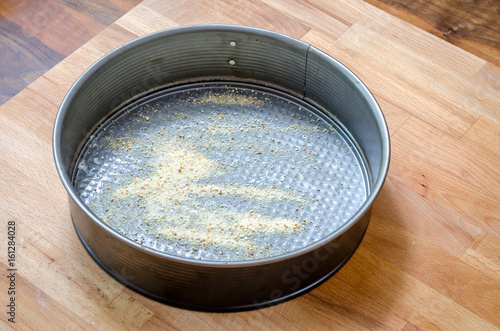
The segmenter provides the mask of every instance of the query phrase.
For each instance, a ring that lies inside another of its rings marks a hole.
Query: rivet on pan
[[[235,65],[237,63],[232,59],[227,62],[231,65]]]

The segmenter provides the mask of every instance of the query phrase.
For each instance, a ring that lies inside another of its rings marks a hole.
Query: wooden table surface
[[[258,0],[228,2],[205,0],[167,1],[160,0],[128,1],[106,0],[98,7],[57,7],[57,1],[42,0],[37,2],[5,0],[0,6],[0,16],[9,14],[11,24],[2,33],[3,41],[22,48],[34,36],[43,42],[28,53],[1,51],[0,58],[2,85],[15,87],[1,92],[0,124],[0,241],[3,253],[0,262],[0,329],[34,330],[77,329],[194,329],[207,328],[230,329],[382,329],[407,330],[430,329],[470,330],[496,330],[500,328],[500,73],[495,41],[482,51],[473,42],[460,48],[416,23],[424,21],[409,17],[411,24],[394,16],[405,16],[404,9],[388,10],[382,1],[343,0],[339,1],[315,0],[302,1]],[[102,55],[130,40],[152,32],[176,26],[202,23],[224,23],[249,25],[277,31],[305,41],[337,58],[360,77],[379,101],[389,125],[392,148],[391,166],[385,185],[374,205],[371,223],[360,247],[348,263],[330,279],[307,294],[273,307],[239,313],[207,313],[178,309],[146,298],[124,287],[100,269],[83,248],[73,228],[66,195],[55,170],[51,142],[53,122],[62,98],[79,75]],[[8,223],[15,224],[15,294],[7,293],[12,285],[7,257]],[[21,6],[42,14],[27,19],[13,9]],[[15,324],[8,321],[7,304],[15,297]],[[39,27],[50,28],[53,34],[36,35]],[[27,75],[8,79],[16,67]],[[50,19],[51,10],[57,10],[56,20]]]

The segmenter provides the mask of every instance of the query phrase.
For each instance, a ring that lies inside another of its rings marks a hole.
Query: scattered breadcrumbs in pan
[[[100,219],[120,234],[144,246],[183,257],[211,261],[230,261],[255,259],[275,256],[299,249],[319,240],[342,226],[365,201],[368,189],[366,171],[359,154],[349,138],[336,123],[313,107],[293,97],[270,93],[264,88],[250,88],[245,85],[227,85],[221,84],[201,85],[152,95],[121,110],[108,119],[92,134],[77,163],[74,181],[81,198]]]

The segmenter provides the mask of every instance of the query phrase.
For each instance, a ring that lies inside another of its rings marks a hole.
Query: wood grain
[[[474,266],[479,270],[487,274],[496,279],[500,276],[500,240],[495,236],[484,233],[482,233],[461,257],[461,259]]]
[[[500,128],[500,70],[490,58],[471,53],[361,0],[229,1],[194,0],[176,1],[147,0],[140,2],[111,0],[89,3],[82,1],[44,0],[31,8],[26,1],[1,3],[0,14],[8,18],[2,22],[0,44],[22,47],[18,52],[3,47],[1,61],[19,59],[11,68],[1,65],[2,84],[12,83],[12,90],[1,88],[3,104],[0,109],[0,244],[6,248],[7,221],[14,219],[17,225],[17,318],[15,326],[1,313],[0,328],[7,330],[43,329],[108,330],[220,329],[429,330],[500,330]],[[102,55],[136,37],[166,28],[207,22],[252,25],[292,35],[332,55],[353,70],[372,91],[383,109],[391,133],[392,155],[388,178],[373,207],[372,219],[364,239],[354,256],[340,271],[322,285],[304,295],[276,306],[246,312],[228,313],[205,313],[180,309],[150,300],[122,286],[102,270],[85,251],[74,230],[68,208],[67,195],[59,180],[53,162],[51,143],[53,122],[61,100],[78,76]],[[43,5],[59,7],[53,23],[47,23],[45,31],[23,26],[28,16],[43,10]],[[0,261],[0,303],[7,303],[6,260],[4,256]],[[64,28],[89,29],[79,37],[64,36]],[[75,22],[61,23],[74,15]]]
[[[0,105],[4,103],[64,58],[65,56],[51,49],[37,39],[27,34],[23,33],[23,29],[0,14],[0,25],[2,33],[0,35]]]
[[[398,0],[364,0],[370,3],[441,38],[470,52],[500,67],[500,2],[496,0],[477,0],[473,1],[449,0],[422,0],[418,1]]]
[[[81,46],[136,5],[141,0],[104,0],[96,1],[74,0],[69,1],[55,0],[42,0],[36,1],[22,0],[16,1],[6,0],[0,2],[0,105],[5,102],[63,59]]]

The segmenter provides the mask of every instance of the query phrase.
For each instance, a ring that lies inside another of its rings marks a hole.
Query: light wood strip
[[[140,36],[122,27],[117,24],[112,24],[104,30],[99,36],[92,39],[86,45],[90,48],[95,49],[105,54],[106,54],[117,48]]]
[[[207,6],[195,0],[170,1],[154,0],[146,0],[141,3],[158,12],[177,24],[182,25],[205,24],[219,23],[220,24],[237,24],[238,20],[225,16],[209,6]]]
[[[463,262],[454,256],[445,252],[438,247],[428,242],[426,237],[413,234],[404,228],[394,227],[387,221],[375,217],[372,223],[371,236],[366,236],[365,248],[375,255],[395,265],[401,272],[418,280],[441,295],[472,312],[476,315],[494,325],[499,325],[500,317],[497,313],[499,307],[500,288],[492,278],[476,269],[470,268],[468,264]],[[471,297],[478,297],[482,300],[471,300]]]
[[[392,103],[383,97],[385,96],[375,93],[374,96],[376,99],[383,112],[383,114],[387,123],[390,135],[394,135],[397,131],[411,116],[408,112],[405,111],[400,107]]]
[[[391,171],[373,211],[374,215],[389,222],[399,229],[403,229],[423,238],[430,243],[438,247],[449,254],[454,255],[457,259],[467,250],[481,232],[480,228],[470,223],[468,219],[453,209],[433,201],[426,196],[418,193],[411,187],[407,187],[399,181],[392,178],[393,171]],[[377,208],[380,205],[386,208]],[[390,213],[386,212],[390,209]]]
[[[9,322],[5,321],[4,323],[3,319],[1,322],[0,320],[0,325],[2,330],[10,331],[11,330],[15,330],[10,326],[13,325]],[[10,325],[6,324],[8,323],[12,325]]]
[[[38,145],[43,142],[50,143],[53,126],[58,106],[52,98],[50,91],[49,94],[40,93],[29,87],[20,92],[18,98],[12,98],[0,108],[0,118],[6,121],[1,124],[0,133],[8,135],[10,130],[16,131],[16,127],[22,127],[26,132],[27,136],[19,138],[24,142],[28,141],[28,137],[41,140],[37,142],[33,141],[33,144]],[[22,143],[13,142],[20,148],[15,154],[23,154],[19,156],[26,159],[29,154],[31,146],[27,146]],[[2,142],[10,145],[11,143],[5,140]]]
[[[405,331],[421,331],[422,329],[409,322],[408,323],[402,330]]]
[[[336,276],[350,285],[366,297],[384,304],[387,313],[380,316],[380,320],[395,315],[406,320],[423,329],[466,330],[472,329],[479,330],[495,329],[494,324],[488,322],[448,297],[443,293],[429,286],[417,278],[402,270],[408,262],[390,262],[379,256],[380,252],[373,250],[373,246],[368,243],[361,245],[357,252],[346,266],[347,272],[339,272]],[[398,256],[406,256],[404,261],[415,260],[408,256],[407,250],[395,252]],[[491,308],[494,296],[488,293],[486,298]],[[493,311],[487,312],[493,319],[498,318]],[[386,256],[392,252],[383,251]],[[418,244],[426,245],[425,240]]]
[[[38,302],[42,304],[50,300],[63,304],[65,308],[71,311],[90,326],[100,329],[121,325],[120,329],[128,329],[132,327],[139,327],[152,316],[153,312],[141,305],[137,304],[133,298],[123,292],[123,287],[100,269],[95,267],[95,262],[87,255],[85,259],[74,260],[64,251],[51,244],[21,221],[17,220],[17,239],[21,246],[17,255],[18,274],[31,283],[36,283],[39,290]],[[1,212],[2,217],[5,217],[5,212]]]
[[[141,36],[158,31],[178,26],[179,25],[151,8],[143,4],[139,4],[126,15],[115,22],[115,24],[123,28],[136,35]],[[144,20],[144,16],[149,19]]]
[[[346,284],[337,280],[332,279],[323,285],[309,293],[292,301],[275,306],[253,311],[233,313],[208,313],[192,312],[181,314],[175,309],[157,313],[145,325],[145,329],[162,329],[162,325],[178,325],[189,324],[197,327],[214,329],[233,330],[238,327],[248,330],[276,328],[283,329],[293,326],[307,326],[307,328],[324,330],[331,329],[362,330],[389,329],[400,330],[407,323],[403,319],[395,318],[388,320],[381,319],[385,309],[381,306],[377,307],[372,300],[368,299],[362,294],[358,293]]]
[[[468,173],[475,175],[472,163],[461,164],[463,168],[459,170],[459,174],[453,174],[445,166],[454,167],[453,162],[455,155],[449,155],[450,160],[445,163],[435,161],[443,154],[442,150],[435,156],[429,156],[428,149],[443,143],[443,150],[447,147],[442,140],[437,140],[437,143],[430,146],[423,144],[417,148],[411,148],[415,143],[413,130],[418,130],[418,126],[424,125],[422,121],[418,124],[417,119],[406,121],[407,130],[402,128],[392,137],[392,156],[393,165],[390,171],[390,177],[402,184],[407,188],[431,201],[432,205],[442,206],[454,213],[455,217],[446,218],[446,223],[453,224],[459,227],[463,224],[469,223],[489,233],[500,234],[500,224],[499,220],[500,212],[500,196],[488,192],[494,192],[494,178],[492,182],[489,172],[485,171],[481,180],[491,186],[486,190],[479,185],[473,185],[462,177]],[[485,169],[488,169],[488,164],[494,164],[495,160],[489,161],[487,157],[481,156],[485,164]],[[436,129],[430,139],[436,134],[439,138],[440,133]],[[453,150],[459,156],[460,150]],[[493,169],[499,170],[492,165]]]
[[[218,12],[237,21],[244,17],[246,18],[246,25],[258,27],[282,33],[299,39],[311,28],[294,17],[289,16],[274,8],[266,2],[251,0],[222,1],[204,0],[197,0],[201,3],[212,8]]]
[[[461,256],[461,260],[465,261],[486,274],[490,275],[494,279],[500,279],[500,238],[497,236],[485,233],[481,233],[481,234],[466,252]]]
[[[500,68],[490,63],[485,63],[484,65],[471,79],[464,82],[470,88],[474,90],[474,94],[465,94],[466,98],[464,103],[483,117],[492,121],[497,124],[500,124]]]
[[[292,7],[287,0],[271,0],[266,2],[266,4],[287,15],[301,21],[306,25],[314,29],[325,30],[333,37],[338,37],[346,31],[352,23],[347,19],[334,14],[332,16],[329,10],[334,6],[326,4],[326,2],[322,3],[306,1],[295,1]],[[344,7],[349,1],[338,2],[337,6],[340,8]],[[352,15],[355,14],[351,12]]]
[[[494,197],[499,193],[500,185],[500,173],[499,160],[489,155],[486,151],[464,142],[451,137],[439,130],[434,129],[425,122],[415,118],[410,118],[398,132],[396,139],[401,139],[404,135],[405,145],[405,149],[409,151],[413,150],[429,162],[445,171],[451,175],[450,180],[452,182],[456,179],[463,181],[476,189],[481,190]],[[463,165],[467,165],[466,169]]]
[[[69,213],[67,202],[67,194],[60,181],[53,163],[51,140],[51,130],[39,135],[6,118],[0,114],[0,136],[6,137],[8,135],[16,139],[0,139],[0,149],[4,153],[0,160],[0,187],[2,187],[2,197],[0,201],[0,209],[24,222],[32,229],[54,245],[62,249],[74,258],[83,258],[86,254],[77,239]]]
[[[500,159],[500,124],[484,118],[480,118],[464,135],[461,139],[461,141],[467,142],[470,147],[474,150],[482,151],[483,154],[497,161],[497,166]]]
[[[17,305],[16,310],[15,324],[0,324],[0,330],[12,330],[9,325],[14,326],[16,330],[54,330],[85,330],[89,328],[90,324],[86,322],[71,310],[66,307],[64,303],[55,300],[23,276],[16,274],[16,284],[18,289],[15,296]],[[1,277],[0,284],[3,288],[8,288],[8,284],[9,280],[5,277]],[[0,266],[3,270],[8,269],[6,265],[1,262]],[[57,324],[54,323],[54,316],[57,316]],[[7,318],[12,318],[8,315]]]
[[[50,88],[54,89],[54,94],[61,95],[65,95],[78,77],[96,61],[105,54],[105,53],[95,48],[84,45],[62,61],[45,74],[43,76],[54,84]],[[40,89],[49,89],[49,86],[41,83]],[[63,98],[60,98],[56,105],[59,105]],[[36,80],[33,84],[37,84]]]
[[[485,92],[482,88],[490,88],[494,89],[498,92],[500,92],[500,67],[494,65],[490,63],[486,63],[474,76],[479,87],[480,85],[481,91]]]

